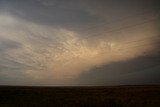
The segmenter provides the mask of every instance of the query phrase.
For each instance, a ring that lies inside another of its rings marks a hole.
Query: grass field
[[[86,106],[87,107],[160,107],[160,86],[123,86],[103,87],[28,87],[4,86],[0,86],[0,107],[82,107]]]

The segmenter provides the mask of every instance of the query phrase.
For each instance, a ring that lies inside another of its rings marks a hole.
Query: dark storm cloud
[[[148,56],[144,56],[138,57],[134,59],[126,61],[117,62],[101,66],[101,67],[94,68],[90,70],[90,72],[82,74],[77,81],[79,82],[76,84],[83,85],[97,85],[95,84],[104,85],[115,85],[134,84],[159,84],[160,82],[160,71],[159,73],[160,65],[160,56],[158,55],[150,55]]]
[[[159,40],[160,34],[160,15],[159,0],[0,0],[0,76],[0,84],[42,85],[110,85],[129,84],[154,83],[159,84],[160,71],[160,38]]]
[[[159,2],[156,0],[140,0],[142,1],[134,0],[120,0],[122,1],[114,0],[99,0],[101,1],[93,0],[68,0],[70,1],[62,0],[26,0],[28,1],[16,0],[12,1],[8,0],[2,0],[1,3],[2,8],[6,6],[9,7],[5,10],[10,11],[11,15],[12,14],[27,20],[43,24],[45,24],[57,27],[62,27],[68,29],[73,29],[82,33],[83,32],[84,32],[88,33],[84,36],[89,35],[93,35],[89,33],[95,33],[100,32],[104,32],[104,28],[109,28],[105,30],[115,29],[113,25],[117,26],[119,29],[123,23],[115,24],[114,22],[119,22],[123,21],[124,22],[125,19],[131,19],[129,23],[127,21],[127,25],[130,23],[134,23],[140,19],[136,20],[135,21],[135,17],[146,17],[145,15],[151,12],[151,14],[156,11],[159,6]],[[94,30],[95,28],[96,32]]]
[[[9,8],[7,9],[10,13],[26,20],[29,20],[38,23],[45,24],[57,27],[63,27],[68,28],[72,27],[72,28],[81,26],[82,25],[92,22],[95,18],[96,20],[96,16],[94,16],[85,10],[81,4],[81,1],[77,0],[72,0],[68,1],[64,0],[58,1],[60,0],[30,0],[24,1],[20,0],[16,0],[14,1],[8,1],[2,3],[2,5],[9,5]]]

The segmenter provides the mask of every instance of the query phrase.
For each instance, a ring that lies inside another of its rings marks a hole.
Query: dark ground
[[[160,107],[160,86],[125,86],[105,87],[28,87],[4,86],[0,86],[0,107],[85,107],[83,106],[90,107]]]

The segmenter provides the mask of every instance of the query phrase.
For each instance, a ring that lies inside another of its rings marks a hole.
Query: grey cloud
[[[160,12],[158,0],[114,0],[0,0],[0,14],[4,22],[1,28],[5,28],[0,33],[5,35],[0,35],[0,84],[9,84],[42,85],[86,85],[110,85],[142,83],[160,83],[158,78],[160,77],[159,70],[160,58],[159,21]],[[71,77],[74,73],[78,75],[77,79]],[[37,77],[44,77],[44,79],[38,81]],[[117,51],[116,52],[112,51],[112,45]],[[117,59],[112,54],[119,56]],[[7,34],[8,39],[4,39]],[[150,46],[155,49],[150,50]],[[36,79],[35,81],[31,79],[32,77]],[[72,78],[72,82],[68,79],[68,78]],[[56,78],[63,78],[59,80]],[[121,46],[119,50],[117,48]],[[128,59],[124,57],[129,57]]]
[[[100,67],[97,67],[92,69],[87,73],[82,74],[76,82],[75,84],[84,85],[98,85],[96,84],[103,85],[111,85],[136,84],[159,84],[160,82],[159,77],[160,79],[160,72],[159,74],[160,65],[159,67],[160,61],[160,56],[151,55],[149,56],[144,56],[138,57],[134,59],[128,61],[114,62],[110,64],[104,65]]]
[[[150,15],[154,15],[157,11],[159,6],[158,4],[159,4],[158,0],[146,0],[148,1],[142,0],[141,1],[135,0],[120,0],[122,1],[116,0],[99,0],[101,1],[95,0],[64,0],[58,1],[60,0],[30,0],[24,1],[20,0],[12,1],[5,2],[2,0],[3,4],[2,2],[3,8],[5,5],[9,7],[8,11],[12,14],[17,16],[23,19],[33,21],[34,23],[38,23],[50,25],[55,27],[59,27],[76,31],[80,33],[85,36],[93,35],[101,35],[98,33],[102,33],[101,34],[105,31],[116,30],[115,26],[118,28],[123,28],[122,25],[125,27],[126,25],[129,26],[133,25],[133,23],[138,23],[142,21],[147,17]],[[46,4],[48,3],[53,5],[48,6],[43,4],[47,3]]]
[[[0,39],[0,53],[2,53],[6,51],[7,51],[14,49],[22,47],[21,46],[21,44],[15,41],[7,39],[1,38]]]
[[[74,0],[66,1],[65,0],[59,1],[54,1],[56,0],[50,1],[51,3],[53,2],[56,4],[53,6],[49,6],[43,5],[41,4],[48,1],[29,0],[25,1],[20,0],[16,0],[16,3],[15,1],[13,2],[3,3],[3,5],[8,4],[10,4],[10,9],[6,10],[8,11],[12,14],[24,19],[32,21],[36,23],[38,23],[50,25],[57,27],[61,27],[68,28],[73,27],[71,28],[78,27],[87,23],[93,22],[93,21],[96,17],[91,14],[84,9],[83,9],[81,5],[81,1]]]

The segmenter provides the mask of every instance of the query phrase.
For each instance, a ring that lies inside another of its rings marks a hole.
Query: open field
[[[81,107],[86,105],[88,107],[160,107],[160,86],[125,86],[105,87],[31,87],[1,86],[0,89],[0,107]]]

